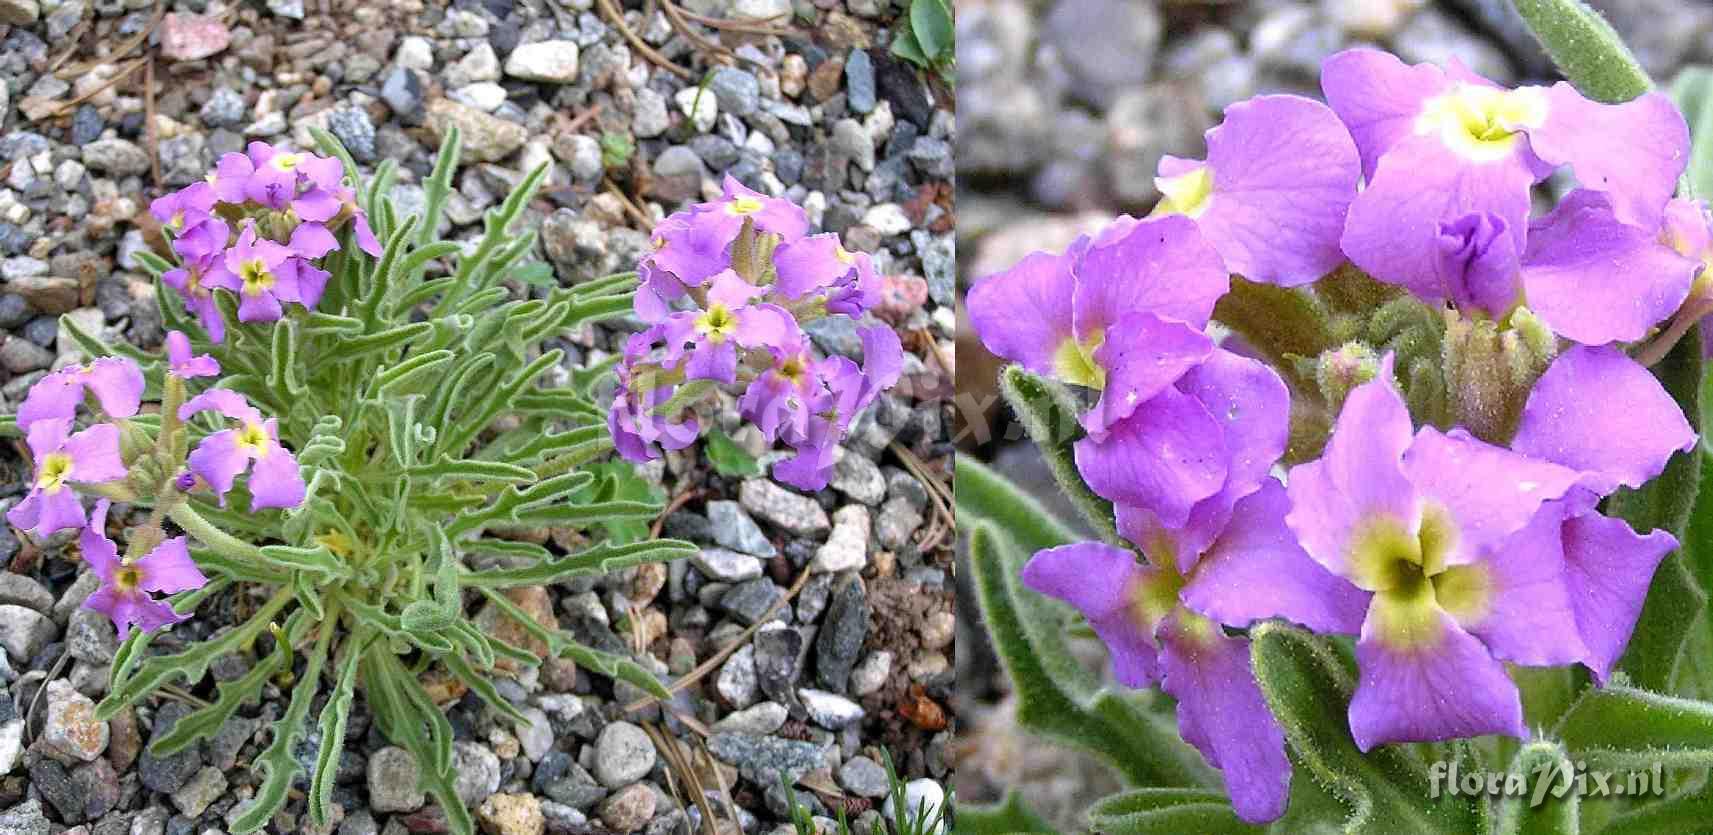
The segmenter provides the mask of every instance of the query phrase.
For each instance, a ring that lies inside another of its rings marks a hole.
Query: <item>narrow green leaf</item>
[[[335,355],[326,359],[344,362],[366,358],[370,355],[388,350],[404,343],[427,335],[433,331],[434,325],[429,322],[414,322],[358,337],[342,340],[338,345]]]
[[[1017,791],[1008,791],[1000,803],[992,806],[975,806],[961,805],[956,809],[957,835],[1008,835],[1012,833],[1057,833],[1053,826],[1031,810]]]
[[[489,677],[475,670],[456,652],[445,656],[440,659],[447,669],[481,699],[497,712],[516,723],[527,726],[530,720],[514,705],[501,696]]]
[[[913,0],[909,10],[910,28],[925,55],[933,59],[952,51],[954,35],[952,10],[945,0]]]
[[[522,484],[537,481],[537,475],[529,468],[503,462],[472,459],[456,459],[443,455],[435,463],[419,465],[408,469],[405,473],[409,477],[435,481],[441,479]]]
[[[322,713],[319,725],[321,739],[312,773],[309,806],[311,817],[318,825],[326,826],[331,819],[332,793],[345,739],[356,683],[356,675],[363,653],[358,638],[347,638],[345,655],[338,675],[333,693]]]
[[[1038,447],[1064,494],[1102,538],[1111,543],[1120,544],[1112,503],[1094,493],[1083,480],[1075,462],[1073,444],[1085,434],[1077,419],[1078,407],[1069,391],[1061,384],[1032,373],[1017,365],[1010,365],[1000,373],[1001,392]]]
[[[216,637],[192,644],[185,650],[176,654],[153,656],[143,660],[135,672],[117,681],[121,668],[117,657],[114,669],[115,681],[108,694],[96,707],[96,718],[100,721],[107,721],[175,676],[188,684],[200,682],[212,661],[252,642],[294,598],[289,594],[277,593],[245,623]],[[174,609],[186,613],[198,598],[186,598],[183,602],[174,597]],[[218,587],[214,582],[204,589]]]
[[[1556,731],[1574,757],[1616,768],[1647,767],[1657,761],[1668,767],[1704,768],[1713,765],[1713,703],[1662,695],[1629,686],[1612,685],[1599,689],[1588,689],[1565,715]]]
[[[679,540],[648,540],[626,544],[601,543],[580,552],[522,567],[469,572],[462,577],[464,586],[499,588],[551,584],[579,576],[601,574],[649,562],[664,562],[687,557],[697,552],[699,546]]]
[[[267,680],[285,667],[290,658],[290,641],[277,642],[273,651],[259,661],[237,680],[218,683],[215,701],[180,718],[166,734],[156,734],[149,746],[150,752],[159,757],[168,757],[219,731],[244,703],[258,699]],[[295,611],[284,629],[285,635],[299,637],[310,620]]]
[[[1024,493],[987,465],[970,457],[962,457],[956,464],[954,480],[954,496],[958,519],[974,521],[973,516],[988,521],[1004,532],[1009,539],[1027,553],[1074,542],[1079,537],[1033,497]]]
[[[1713,821],[1713,782],[1700,788],[1614,816],[1599,831],[1600,835],[1686,835],[1705,831],[1709,821]]]
[[[262,828],[285,803],[294,778],[303,768],[294,755],[297,742],[302,738],[307,715],[315,695],[319,691],[321,671],[326,662],[333,634],[338,631],[336,624],[322,622],[315,648],[309,656],[303,677],[293,689],[285,714],[272,725],[273,740],[256,759],[252,767],[259,770],[264,778],[254,797],[231,825],[234,835],[246,835]]]
[[[423,222],[419,226],[420,231],[418,245],[425,245],[435,238],[445,204],[450,194],[452,180],[458,166],[461,152],[461,132],[456,126],[450,126],[446,131],[436,156],[436,162],[424,186],[425,206]]]
[[[351,575],[350,566],[329,550],[325,545],[318,544],[313,547],[301,547],[281,545],[272,545],[262,546],[261,551],[272,563],[295,570],[313,572],[317,573],[329,580],[348,579]]]
[[[1591,99],[1609,103],[1622,103],[1633,99],[1652,89],[1651,79],[1609,23],[1596,11],[1580,0],[1513,0],[1513,4],[1554,62],[1576,88]]]

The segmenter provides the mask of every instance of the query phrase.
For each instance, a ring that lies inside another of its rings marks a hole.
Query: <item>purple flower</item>
[[[634,374],[629,361],[619,366],[617,374],[619,385],[607,419],[609,431],[621,456],[628,460],[640,463],[660,457],[660,449],[673,450],[685,448],[695,441],[699,434],[699,424],[692,415],[676,416],[656,414],[657,408],[670,400],[675,387],[652,385],[652,373]],[[652,341],[652,337],[646,334],[637,334],[632,337],[633,344],[639,337]]]
[[[1092,490],[1114,502],[1119,530],[1127,539],[1147,546],[1165,536],[1175,543],[1173,551],[1188,560],[1201,553],[1226,526],[1235,503],[1260,487],[1287,446],[1290,399],[1285,383],[1263,363],[1217,348],[1207,359],[1113,427],[1103,439],[1084,438],[1073,448],[1080,471]],[[1191,564],[1182,561],[1178,569],[1188,571]]]
[[[1651,373],[1614,346],[1573,346],[1555,359],[1531,389],[1510,447],[1518,453],[1562,465],[1580,473],[1582,485],[1604,496],[1621,487],[1638,488],[1661,473],[1674,452],[1694,450],[1698,438],[1679,407]]]
[[[312,221],[324,221],[336,216],[341,206],[335,190],[340,187],[343,174],[342,164],[336,159],[291,151],[257,141],[247,145],[245,157],[253,166],[244,184],[244,196],[252,201],[280,211],[289,209],[301,219]],[[234,162],[234,170],[242,171],[242,165]]]
[[[218,375],[220,371],[219,363],[208,354],[192,355],[192,348],[188,337],[180,331],[168,331],[165,341],[170,373],[182,379]]]
[[[1666,207],[1660,239],[1675,251],[1696,263],[1697,275],[1690,289],[1686,303],[1698,305],[1708,313],[1699,319],[1703,359],[1713,358],[1713,270],[1708,269],[1713,266],[1713,219],[1709,215],[1705,200],[1678,198],[1672,200]]]
[[[206,280],[212,273],[224,270],[224,260],[230,238],[229,226],[217,218],[209,218],[188,230],[172,244],[181,261],[181,266],[164,272],[161,277],[163,282],[178,291],[183,298],[188,309],[194,312],[212,342],[223,342],[224,321]]]
[[[85,365],[72,365],[49,373],[31,387],[17,413],[17,423],[20,430],[27,432],[36,421],[47,419],[68,419],[74,416],[78,406],[84,402],[86,392],[93,394],[107,418],[128,418],[138,413],[144,388],[144,379],[140,368],[131,359],[120,357],[104,357]]]
[[[1181,553],[1178,540],[1162,539],[1141,543],[1150,558],[1144,565],[1133,552],[1093,541],[1038,551],[1022,571],[1025,586],[1074,605],[1107,647],[1117,680],[1126,686],[1140,688],[1157,683],[1176,700],[1181,735],[1223,772],[1232,804],[1242,819],[1257,824],[1277,819],[1286,807],[1291,773],[1282,730],[1273,717],[1251,671],[1248,639],[1226,635],[1220,624],[1242,628],[1269,614],[1257,602],[1269,599],[1327,601],[1320,616],[1321,626],[1339,626],[1361,619],[1360,599],[1339,588],[1342,582],[1309,559],[1284,525],[1287,497],[1277,481],[1269,479],[1239,502],[1228,526],[1201,552]]]
[[[72,418],[44,418],[33,423],[27,431],[27,442],[35,463],[34,479],[27,496],[6,515],[14,526],[44,537],[63,529],[82,527],[85,523],[84,512],[77,493],[72,488],[73,483],[102,483],[126,478],[127,470],[120,456],[118,428],[111,424],[100,424],[72,434]]]
[[[1323,457],[1290,471],[1288,524],[1312,559],[1343,579],[1365,602],[1356,653],[1361,675],[1350,709],[1351,732],[1362,751],[1389,742],[1428,741],[1485,734],[1525,735],[1520,696],[1503,665],[1552,666],[1587,660],[1591,654],[1581,639],[1566,568],[1563,528],[1570,503],[1561,501],[1581,480],[1576,470],[1481,442],[1459,429],[1446,434],[1429,427],[1414,433],[1404,402],[1392,383],[1392,356],[1385,357],[1376,379],[1355,389],[1345,403]],[[1324,618],[1330,597],[1277,600],[1272,613],[1308,624]],[[1355,632],[1358,626],[1349,620],[1326,631]]]
[[[195,182],[178,191],[163,196],[151,202],[149,211],[164,227],[175,232],[180,232],[196,225],[209,217],[218,198],[215,189],[208,182]]]
[[[774,305],[752,302],[766,291],[747,282],[728,269],[709,280],[705,311],[673,313],[659,327],[666,346],[666,355],[674,365],[690,345],[685,371],[688,379],[710,379],[726,383],[735,382],[738,362],[738,348],[759,348],[784,342],[795,327],[795,321],[786,311]]]
[[[1529,223],[1524,250],[1518,251],[1503,219],[1493,214],[1468,214],[1439,226],[1436,268],[1439,287],[1411,289],[1428,299],[1449,299],[1462,310],[1478,310],[1498,320],[1524,304],[1555,333],[1578,343],[1593,345],[1644,338],[1654,324],[1671,315],[1686,298],[1698,263],[1677,253],[1653,231],[1619,221],[1606,194],[1581,188],[1568,195],[1551,214]]]
[[[861,252],[853,253],[843,249],[837,234],[827,233],[806,237],[780,245],[773,256],[778,279],[772,288],[787,300],[796,301],[816,293],[824,293],[826,312],[856,317],[879,302],[879,276],[869,255]]]
[[[1360,154],[1367,185],[1351,206],[1341,245],[1351,261],[1378,279],[1404,286],[1431,299],[1439,283],[1436,276],[1441,226],[1470,214],[1492,216],[1490,222],[1511,236],[1511,248],[1521,253],[1528,222],[1531,186],[1561,166],[1568,166],[1581,185],[1605,194],[1619,223],[1655,230],[1687,161],[1688,128],[1666,96],[1650,92],[1626,104],[1608,105],[1589,101],[1564,81],[1549,87],[1501,88],[1457,65],[1446,71],[1429,64],[1407,66],[1392,55],[1369,49],[1352,49],[1333,56],[1323,64],[1322,82],[1327,101],[1348,127]]]
[[[134,626],[148,632],[186,620],[189,616],[176,613],[168,600],[155,597],[200,588],[209,581],[191,560],[184,535],[166,539],[144,556],[132,562],[120,561],[116,544],[104,534],[109,502],[103,498],[96,503],[89,526],[82,531],[80,542],[83,557],[101,582],[100,587],[85,600],[84,607],[103,613],[114,622],[121,640],[127,638]]]
[[[895,331],[883,325],[858,329],[864,348],[864,364],[860,368],[848,358],[835,356],[816,363],[806,403],[785,402],[784,413],[796,419],[784,423],[781,435],[794,449],[795,455],[776,464],[773,475],[780,481],[813,493],[825,487],[832,475],[837,447],[855,417],[883,391],[893,386],[902,372],[902,347]],[[754,407],[762,413],[781,411],[778,401],[762,402],[770,393],[764,388]],[[802,391],[795,388],[787,389],[789,399]],[[756,386],[754,382],[745,396],[746,404]],[[779,378],[789,379],[782,368],[777,370]],[[740,411],[751,411],[740,404]]]
[[[969,291],[967,306],[975,331],[990,351],[1036,372],[1101,391],[1100,401],[1083,418],[1084,427],[1097,438],[1167,388],[1214,349],[1204,331],[1216,302],[1229,288],[1229,276],[1220,258],[1187,217],[1169,216],[1141,221],[1123,217],[1094,238],[1080,238],[1064,256],[1034,253],[1006,272],[981,280]]]
[[[777,235],[785,242],[794,241],[808,232],[808,219],[803,209],[783,198],[771,198],[749,189],[727,175],[722,200],[694,205],[691,209],[673,214],[656,226],[652,239],[654,250],[644,261],[658,271],[664,271],[683,285],[697,286],[732,266],[730,248],[747,221],[758,231]],[[654,299],[639,302],[639,313],[653,308]],[[668,301],[676,297],[674,291],[656,291],[656,295]],[[666,277],[656,275],[653,280],[664,284]]]
[[[734,238],[745,219],[751,220],[758,231],[774,234],[788,242],[804,236],[810,228],[806,212],[799,206],[785,198],[773,198],[748,188],[729,174],[724,178],[722,198],[718,201],[699,204],[696,209],[736,220],[726,220]]]
[[[1188,215],[1223,258],[1228,271],[1254,281],[1293,286],[1315,281],[1345,261],[1339,245],[1348,207],[1356,195],[1362,167],[1354,143],[1335,113],[1324,104],[1296,96],[1270,94],[1234,104],[1225,111],[1224,123],[1206,132],[1207,158],[1205,162],[1163,157],[1156,181],[1163,196],[1154,213]]]
[[[816,371],[816,361],[809,349],[808,337],[798,330],[779,343],[767,348],[773,362],[749,384],[739,402],[739,413],[745,419],[756,425],[768,442],[773,443],[782,435],[789,438],[803,438],[808,436],[811,408],[822,400],[822,382]]]
[[[180,420],[187,420],[201,411],[213,411],[239,424],[237,428],[218,431],[204,438],[187,460],[190,470],[210,485],[223,504],[238,475],[250,469],[249,488],[252,510],[295,507],[303,501],[306,491],[296,459],[278,440],[277,419],[265,419],[238,393],[222,389],[213,389],[189,400],[179,410]]]
[[[293,257],[288,247],[266,239],[258,239],[254,223],[246,226],[219,264],[202,280],[205,285],[235,292],[239,298],[238,317],[241,322],[265,322],[278,320],[283,313],[282,302],[299,302],[303,300],[298,281],[299,259]]]

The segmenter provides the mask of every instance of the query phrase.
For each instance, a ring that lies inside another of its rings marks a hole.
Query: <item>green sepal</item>
[[[1032,373],[1016,364],[1003,369],[1000,376],[1001,392],[1038,447],[1064,494],[1102,538],[1111,543],[1120,544],[1112,502],[1094,493],[1083,480],[1076,464],[1073,444],[1085,434],[1077,419],[1078,407],[1071,393],[1060,383]]]

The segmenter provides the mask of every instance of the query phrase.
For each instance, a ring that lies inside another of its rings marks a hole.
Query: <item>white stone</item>
[[[399,66],[428,72],[432,68],[434,61],[432,44],[425,38],[418,36],[411,36],[402,39],[395,53],[395,61]]]
[[[717,97],[710,91],[703,90],[699,87],[687,87],[675,93],[675,100],[680,110],[691,122],[698,133],[708,132],[716,124],[718,116]]]
[[[870,516],[867,508],[860,505],[848,505],[835,512],[833,529],[826,543],[818,548],[811,564],[811,570],[829,573],[859,569],[866,565],[869,540]]]
[[[553,40],[521,45],[512,51],[505,65],[505,73],[510,76],[526,80],[556,83],[569,83],[576,79],[579,61],[579,50],[575,41]]]

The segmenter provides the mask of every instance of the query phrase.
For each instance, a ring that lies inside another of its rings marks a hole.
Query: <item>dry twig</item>
[[[601,12],[621,33],[632,46],[648,60],[688,81],[694,79],[694,73],[676,64],[642,40],[625,22],[622,11],[614,5],[613,0],[595,0]]]

